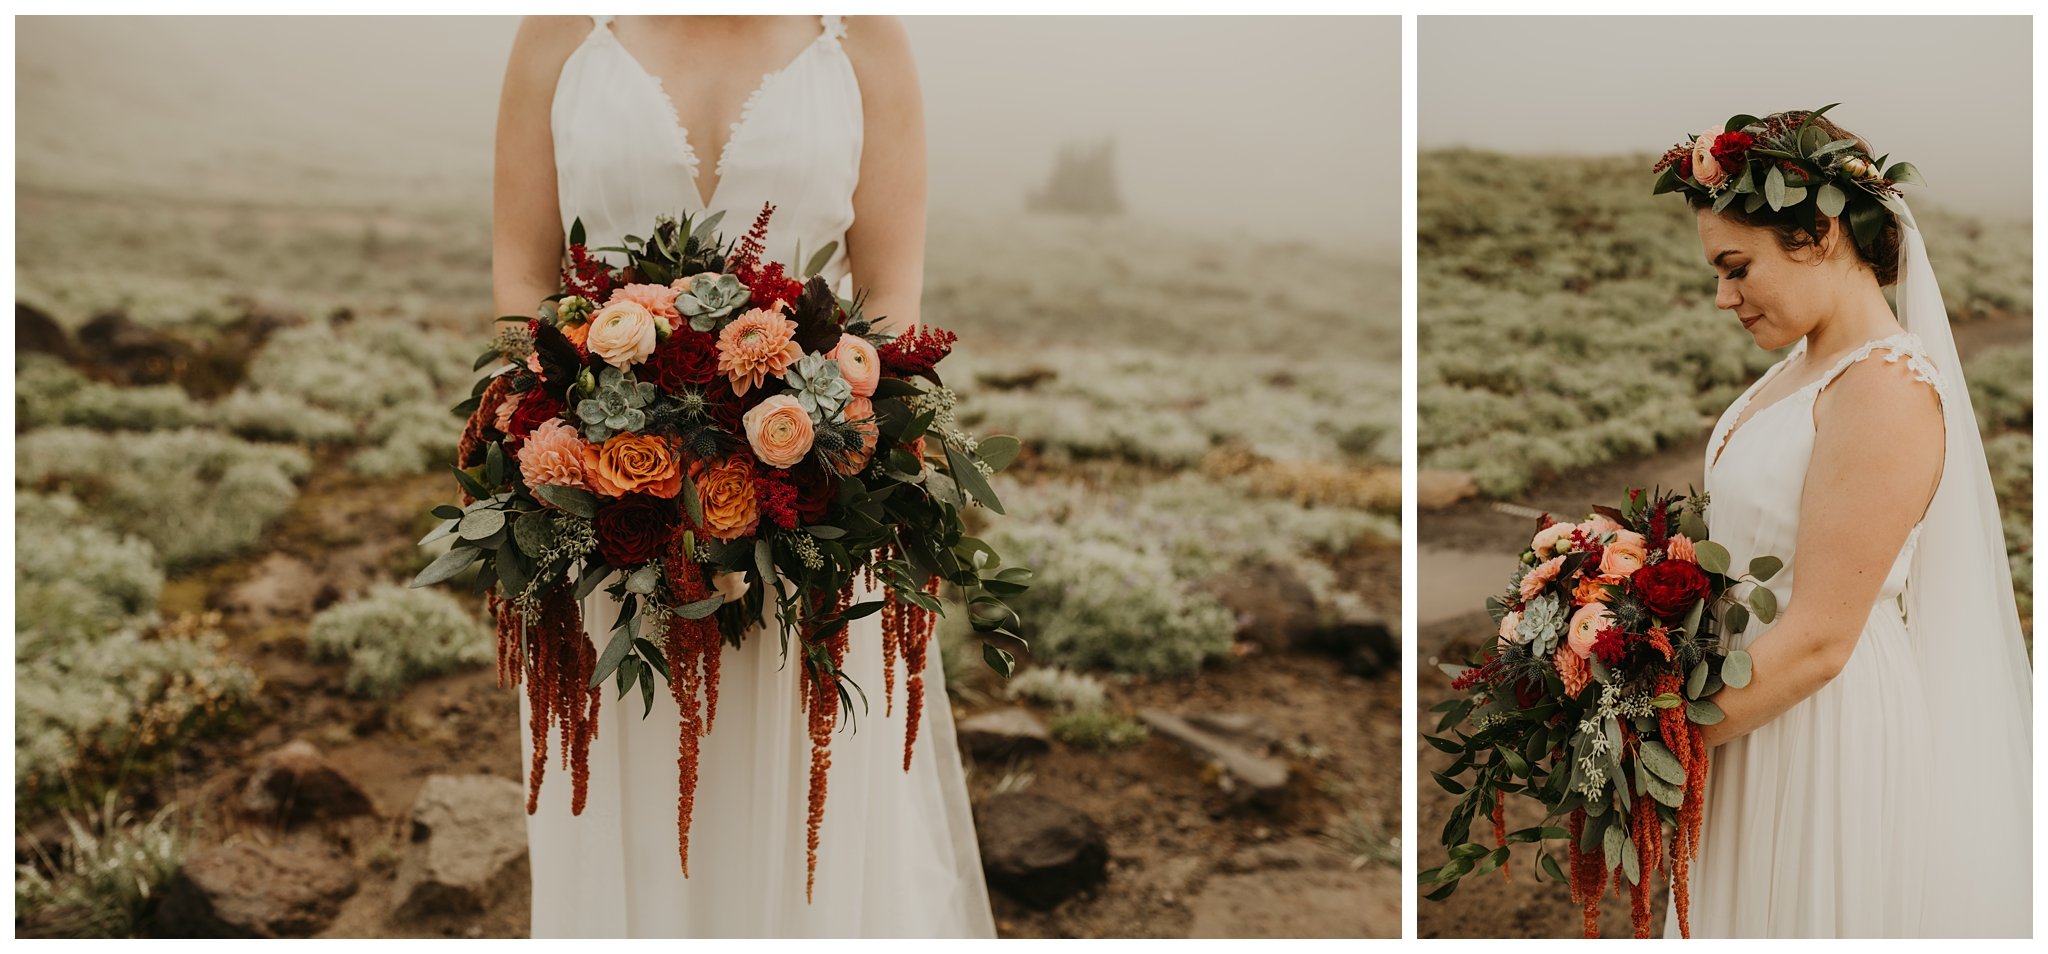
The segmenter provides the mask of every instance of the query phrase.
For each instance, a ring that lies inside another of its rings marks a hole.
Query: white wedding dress
[[[687,880],[681,874],[677,848],[678,710],[665,685],[656,688],[652,713],[644,719],[638,691],[621,700],[608,685],[589,759],[588,801],[581,815],[570,815],[570,779],[559,763],[559,732],[549,739],[551,757],[537,812],[529,817],[533,937],[993,937],[993,925],[937,649],[927,653],[925,711],[910,770],[903,770],[904,675],[899,672],[893,710],[885,715],[880,616],[852,622],[845,669],[873,703],[850,732],[843,723],[833,740],[813,902],[805,901],[810,742],[799,702],[799,662],[782,659],[772,618],[739,649],[724,648],[717,719],[701,750]],[[783,69],[766,75],[748,101],[715,168],[719,179],[707,204],[698,187],[699,161],[659,82],[619,44],[606,17],[596,17],[592,32],[562,67],[551,110],[563,229],[580,217],[593,248],[648,234],[657,216],[725,210],[720,229],[729,237],[743,233],[765,202],[775,203],[766,258],[796,269],[819,248],[839,242],[822,274],[850,291],[845,245],[862,146],[861,98],[837,17],[822,17],[819,37]],[[620,605],[600,588],[584,601],[585,633],[602,649]],[[531,749],[527,705],[521,696],[522,760]],[[862,588],[857,601],[880,595]]]
[[[1813,402],[1856,361],[1904,362],[1942,401],[1948,448],[1936,498],[1895,559],[1849,660],[1836,679],[1774,720],[1711,751],[1701,849],[1691,868],[1690,926],[1694,937],[1831,937],[2026,936],[2030,935],[2030,680],[1981,445],[1932,274],[1917,232],[1910,230],[1898,295],[1904,334],[1864,343],[1813,383],[1749,414],[1752,397],[1806,348],[1804,340],[1728,408],[1712,431],[1706,457],[1709,531],[1739,569],[1756,556],[1775,555],[1786,565],[1768,584],[1782,607],[1794,604],[1801,560],[1795,550],[1802,495],[1815,437]],[[1749,646],[1772,627],[1753,620],[1729,647]],[[1666,937],[1678,937],[1675,903],[1667,908]]]

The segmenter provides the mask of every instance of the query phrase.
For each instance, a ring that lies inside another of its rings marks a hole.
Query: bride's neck
[[[1844,296],[1838,307],[1806,335],[1807,353],[1811,358],[1830,357],[1845,353],[1868,341],[1895,335],[1903,331],[1881,289],[1874,283],[1869,283]]]

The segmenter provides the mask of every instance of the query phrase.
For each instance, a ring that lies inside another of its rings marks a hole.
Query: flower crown
[[[1796,124],[1781,116],[1764,121],[1749,115],[1732,116],[1719,133],[1711,128],[1670,148],[1652,168],[1658,174],[1652,194],[1684,190],[1713,200],[1712,209],[1717,214],[1740,198],[1746,214],[1768,205],[1773,210],[1799,210],[1803,229],[1817,238],[1820,217],[1845,215],[1858,248],[1871,251],[1884,226],[1883,198],[1898,194],[1898,184],[1924,184],[1915,166],[1903,161],[1886,165],[1888,155],[1873,159],[1852,139],[1829,140],[1827,132],[1811,123],[1839,103],[1810,112]]]

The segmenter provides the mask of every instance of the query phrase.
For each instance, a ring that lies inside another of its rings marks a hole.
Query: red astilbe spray
[[[877,354],[885,374],[896,377],[905,377],[928,374],[937,363],[949,354],[952,347],[958,340],[954,333],[941,329],[920,325],[877,348]]]
[[[749,230],[736,245],[733,254],[726,263],[727,271],[740,278],[744,284],[749,277],[754,275],[760,264],[760,257],[766,248],[765,242],[768,224],[776,207],[771,203],[765,203]]]
[[[698,780],[702,738],[709,733],[715,710],[722,644],[719,628],[714,615],[692,620],[673,615],[666,624],[662,650],[669,672],[669,688],[679,711],[678,742],[678,852],[684,877],[689,875],[689,839]],[[691,559],[679,536],[670,544],[664,567],[670,589],[683,605],[709,598],[714,593],[705,577],[705,569]]]
[[[544,775],[550,729],[559,724],[562,734],[562,758],[572,775],[572,814],[579,814],[584,806],[588,779],[588,745],[595,737],[602,690],[588,687],[598,654],[582,629],[581,607],[566,581],[541,592],[538,625],[527,627],[509,602],[498,602],[497,611],[513,618],[512,626],[524,644],[526,665],[525,680],[530,709],[529,730],[533,740],[527,807],[529,815],[538,812],[538,794]],[[501,636],[506,632],[502,615],[499,623]]]
[[[568,247],[570,263],[561,273],[562,286],[568,291],[599,305],[605,302],[613,288],[613,281],[609,267],[602,260],[592,256],[586,246],[578,244]]]

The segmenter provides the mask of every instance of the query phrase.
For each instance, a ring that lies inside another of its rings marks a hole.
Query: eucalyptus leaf
[[[1719,707],[1711,701],[1699,700],[1688,703],[1686,709],[1687,718],[1696,724],[1703,725],[1713,725],[1722,721],[1725,715]]]
[[[1539,862],[1542,870],[1557,882],[1565,882],[1569,880],[1565,875],[1554,858],[1546,853],[1540,857]]]
[[[673,610],[673,615],[686,620],[693,620],[705,618],[717,610],[725,601],[722,596],[715,596],[685,604]]]
[[[1001,502],[972,461],[949,441],[941,440],[953,477],[963,489],[990,510],[998,514],[1005,512]]]
[[[1754,586],[1748,598],[1748,605],[1760,621],[1767,624],[1771,623],[1775,617],[1778,608],[1775,594],[1770,590],[1762,586]]]
[[[458,545],[431,563],[415,577],[410,586],[419,587],[442,582],[456,575],[484,554],[478,549]]]
[[[1694,666],[1688,677],[1685,689],[1685,693],[1688,699],[1698,699],[1704,687],[1709,673],[1709,668],[1706,662],[1702,661]]]
[[[618,668],[632,646],[633,635],[629,626],[615,629],[608,645],[598,659],[588,688],[596,688]]]
[[[1817,205],[1820,213],[1825,216],[1839,216],[1846,205],[1847,196],[1839,186],[1832,182],[1825,182],[1818,188]]]
[[[1606,867],[1611,870],[1621,864],[1624,846],[1628,843],[1627,834],[1622,825],[1617,823],[1606,827],[1602,837],[1602,846]]]
[[[1719,544],[1708,540],[1701,540],[1694,544],[1696,560],[1699,566],[1709,572],[1726,576],[1731,564],[1731,558],[1726,548]]]
[[[994,435],[980,439],[975,454],[994,471],[1000,472],[1010,465],[1021,452],[1022,444],[1017,438],[1006,435]]]
[[[1728,687],[1739,689],[1748,685],[1751,680],[1753,672],[1753,661],[1751,655],[1743,650],[1734,650],[1727,655],[1723,661],[1720,674],[1723,681]]]
[[[568,513],[587,518],[594,518],[596,510],[596,499],[592,494],[579,488],[557,485],[542,485],[533,488],[534,495]]]
[[[458,516],[451,518],[445,519],[426,535],[418,541],[417,546],[423,546],[454,533],[459,523],[460,511],[457,511]]]
[[[1785,178],[1782,169],[1776,166],[1772,166],[1767,174],[1763,191],[1767,202],[1774,211],[1784,208],[1787,188]]]
[[[1653,775],[1673,784],[1682,784],[1685,780],[1685,770],[1675,755],[1661,742],[1654,740],[1643,740],[1640,745],[1637,754],[1638,762]]]
[[[660,568],[654,564],[646,564],[628,576],[625,582],[625,589],[630,592],[646,595],[653,594],[660,578]]]
[[[1925,184],[1924,180],[1917,169],[1912,163],[1902,161],[1891,166],[1883,172],[1883,176],[1897,183]]]
[[[1745,631],[1750,620],[1750,614],[1747,607],[1739,603],[1732,603],[1728,608],[1725,615],[1727,629],[1730,634],[1736,634]]]
[[[459,524],[458,533],[464,540],[477,541],[489,537],[504,527],[506,515],[502,509],[477,509],[466,514]]]

